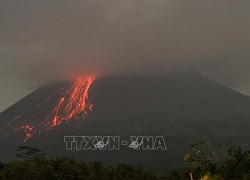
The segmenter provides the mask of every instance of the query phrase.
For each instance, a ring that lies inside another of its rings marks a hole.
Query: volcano
[[[53,84],[39,88],[0,114],[0,137],[1,143],[0,156],[1,160],[8,161],[12,159],[18,146],[23,145],[39,148],[49,156],[69,155],[83,161],[103,161],[110,164],[126,163],[131,164],[141,164],[146,167],[157,169],[164,171],[173,167],[181,167],[183,163],[183,156],[189,149],[189,144],[199,141],[208,141],[211,145],[222,144],[226,147],[235,145],[250,149],[250,97],[241,94],[214,81],[201,74],[191,73],[173,73],[165,75],[129,76],[125,77],[111,77],[79,79],[75,82],[69,82]],[[165,136],[167,151],[134,151],[130,149],[121,149],[117,151],[66,151],[64,136],[118,136],[126,138],[133,136]]]

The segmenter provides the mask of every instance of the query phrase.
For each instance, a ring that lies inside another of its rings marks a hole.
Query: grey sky
[[[21,0],[0,0],[0,108],[0,112],[35,88],[44,83],[55,80],[59,80],[92,73],[99,75],[143,73],[162,73],[178,69],[203,72],[222,83],[250,94],[250,35],[250,0],[245,0]]]

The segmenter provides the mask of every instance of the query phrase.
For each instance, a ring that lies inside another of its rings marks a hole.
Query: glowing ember
[[[25,134],[25,138],[23,142],[26,142],[30,137],[31,139],[32,135],[36,133],[35,129],[33,129],[35,128],[29,125],[25,125],[23,126],[22,126],[13,130],[14,134],[15,133],[20,130],[23,130]]]
[[[54,127],[57,126],[63,122],[67,122],[76,118],[80,115],[85,119],[88,113],[88,112],[92,111],[93,106],[94,105],[89,102],[88,96],[90,87],[94,80],[94,78],[82,79],[84,78],[80,78],[76,81],[75,81],[71,88],[67,90],[61,89],[56,93],[60,95],[58,102],[52,110],[51,112],[40,125],[34,127],[29,125],[25,125],[15,129],[11,132],[16,132],[20,130],[24,131],[25,135],[25,136],[24,143],[36,133],[40,133],[44,131],[49,130]],[[50,100],[51,98],[52,97],[48,97],[39,104],[36,106],[38,107],[46,101]],[[12,120],[9,125],[13,125],[11,124],[22,116],[18,116]]]
[[[88,78],[87,80],[80,78],[79,78],[67,92],[61,93],[61,97],[58,103],[47,118],[46,121],[46,129],[53,127],[54,127],[60,124],[64,121],[69,122],[67,121],[71,120],[76,117],[80,114],[83,114],[84,119],[87,114],[89,110],[90,111],[91,111],[93,105],[89,103],[88,96],[89,89],[91,85],[94,80],[94,78]]]

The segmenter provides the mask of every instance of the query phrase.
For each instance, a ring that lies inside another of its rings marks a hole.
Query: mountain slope
[[[110,163],[121,163],[142,164],[147,167],[165,170],[174,166],[181,166],[184,153],[187,152],[189,144],[197,141],[208,141],[213,144],[221,143],[226,146],[237,145],[244,147],[250,147],[249,141],[250,137],[250,98],[217,83],[200,74],[178,73],[174,73],[163,76],[141,76],[119,77],[109,77],[96,79],[90,87],[89,98],[94,107],[85,120],[82,120],[82,116],[78,116],[67,123],[63,123],[51,130],[38,134],[33,135],[25,144],[26,145],[39,148],[49,155],[61,155],[66,154],[71,155],[79,159],[88,161],[93,160],[101,160]],[[25,134],[22,132],[6,134],[12,131],[13,127],[7,125],[9,122],[20,115],[22,116],[14,122],[15,126],[20,126],[26,123],[30,123],[34,125],[42,122],[59,101],[58,91],[62,88],[68,89],[72,85],[69,83],[64,83],[45,86],[35,91],[0,114],[0,121],[1,125],[0,129],[1,141],[1,159],[9,160],[17,147],[21,144]],[[167,147],[167,151],[136,151],[126,148],[116,151],[66,151],[63,137],[72,135],[86,136],[95,135],[99,136],[103,135],[120,136],[126,139],[133,135],[155,136],[160,135],[165,137]]]

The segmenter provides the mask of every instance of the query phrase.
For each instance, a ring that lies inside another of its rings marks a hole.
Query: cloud
[[[92,74],[99,75],[146,73],[163,73],[177,69],[182,69],[190,71],[200,71],[205,72],[210,76],[232,86],[239,86],[249,74],[250,63],[249,59],[250,51],[249,22],[250,12],[248,8],[250,4],[249,0],[130,0],[28,0],[24,0],[0,1],[0,75],[6,77],[11,75],[17,77],[23,82],[28,84],[32,82],[38,84],[54,80],[69,78],[73,78],[78,75]]]

